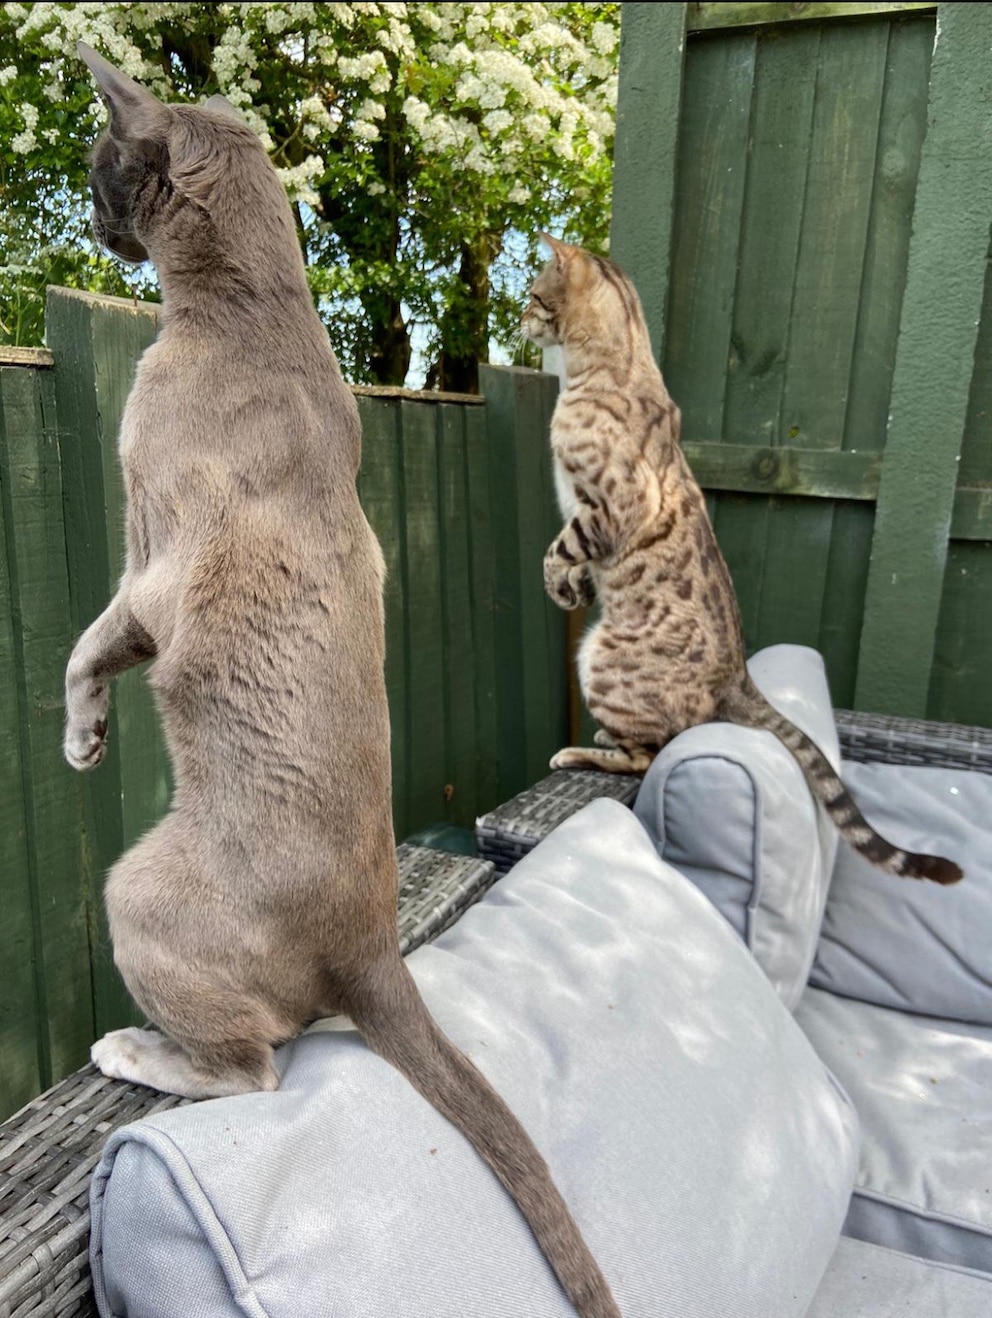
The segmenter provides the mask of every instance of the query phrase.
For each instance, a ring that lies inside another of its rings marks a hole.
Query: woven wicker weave
[[[616,775],[591,770],[557,771],[476,821],[476,835],[480,855],[491,861],[502,875],[561,823],[596,797],[611,797],[631,805],[642,780],[638,776]],[[969,769],[992,773],[992,730],[835,710],[842,755],[845,759]]]
[[[641,780],[640,776],[610,774],[592,770],[559,770],[477,820],[476,838],[480,856],[493,863],[499,875],[505,873],[564,820],[598,797],[610,797],[630,805],[636,796]]]
[[[88,1261],[90,1176],[109,1133],[132,1121],[186,1102],[142,1087],[106,1079],[91,1064],[56,1085],[0,1126],[0,1318],[68,1318],[72,1315],[95,1315]],[[497,876],[492,865],[484,861],[404,844],[398,848],[400,872],[399,930],[404,954],[437,936],[487,890]]]

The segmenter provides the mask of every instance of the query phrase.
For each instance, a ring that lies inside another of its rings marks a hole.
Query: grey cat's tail
[[[449,1041],[431,1017],[410,974],[398,953],[375,964],[355,990],[349,1014],[370,1047],[403,1074],[418,1092],[466,1137],[516,1202],[562,1286],[581,1318],[622,1318],[617,1305],[570,1212],[552,1180],[547,1165],[517,1119],[476,1067]]]
[[[938,856],[904,851],[880,836],[864,818],[849,792],[817,745],[771,705],[749,678],[721,701],[716,718],[770,731],[775,734],[796,759],[813,794],[820,800],[843,837],[861,855],[884,870],[900,877],[929,880],[942,885],[956,884],[963,876],[961,868],[951,860]]]

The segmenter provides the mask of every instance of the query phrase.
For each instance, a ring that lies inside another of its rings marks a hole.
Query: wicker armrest
[[[861,713],[838,709],[835,716],[843,757],[848,760],[964,769],[992,773],[992,729]]]
[[[142,1087],[105,1078],[90,1064],[59,1083],[0,1126],[0,1318],[68,1318],[72,1315],[96,1316],[88,1259],[90,1217],[88,1196],[90,1176],[109,1133],[128,1123],[187,1101]],[[398,919],[403,954],[438,936],[490,887],[497,875],[493,865],[483,860],[405,844],[399,846],[400,890]]]
[[[476,825],[476,838],[480,856],[493,863],[498,874],[505,873],[563,821],[595,799],[608,796],[630,805],[636,796],[642,780],[640,775],[620,775],[591,770],[559,770],[478,819]]]

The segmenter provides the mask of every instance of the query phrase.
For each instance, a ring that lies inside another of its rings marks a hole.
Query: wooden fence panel
[[[0,368],[0,504],[3,514],[5,624],[0,639],[5,651],[4,746],[4,848],[14,851],[4,869],[4,889],[11,897],[11,927],[3,932],[8,955],[0,963],[5,1013],[11,1005],[22,1017],[4,1024],[21,1038],[0,1083],[4,1101],[12,1105],[38,1087],[78,1066],[87,1055],[94,1029],[87,891],[80,864],[80,786],[62,758],[63,676],[72,641],[53,382],[51,369]],[[34,1037],[29,1047],[25,1035],[29,1028]]]
[[[987,91],[979,71],[990,19],[967,5],[940,5],[942,64],[932,69],[937,5],[805,6],[700,3],[684,6],[687,42],[645,65],[626,51],[660,6],[624,5],[618,123],[627,125],[615,181],[613,249],[651,304],[667,277],[669,291],[662,363],[669,389],[683,410],[683,445],[701,483],[736,585],[749,651],[781,640],[813,644],[825,655],[835,702],[992,722],[992,700],[977,673],[988,606],[984,546],[992,535],[992,476],[987,417],[992,391],[992,315],[982,317],[956,493],[945,462],[939,501],[930,499],[935,454],[958,452],[971,351],[988,241]],[[652,105],[678,62],[681,108],[677,135],[661,143],[631,118],[636,107]],[[957,271],[940,276],[942,289],[959,291],[961,343],[952,350],[911,354],[911,344],[948,338],[946,299],[933,278],[939,258]],[[900,411],[900,377],[933,398],[955,396],[947,435],[916,406]],[[920,461],[891,444],[890,413],[923,437]],[[659,234],[651,206],[666,212],[675,157],[674,217],[669,238]],[[945,547],[953,542],[945,571],[943,547],[923,573],[931,541]],[[953,179],[960,195],[948,219],[945,193]],[[893,586],[896,560],[913,569]],[[952,236],[968,232],[967,255]]]

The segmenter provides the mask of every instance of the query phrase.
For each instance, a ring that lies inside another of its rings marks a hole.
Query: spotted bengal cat
[[[795,757],[810,787],[847,841],[870,861],[897,875],[949,884],[963,877],[959,867],[945,858],[904,851],[882,838],[868,823],[819,748],[768,703],[748,676],[739,612],[731,578],[716,541],[702,495],[679,445],[680,412],[668,393],[653,356],[639,298],[631,282],[614,263],[544,235],[554,255],[535,282],[520,328],[535,345],[564,347],[568,383],[558,401],[550,429],[559,498],[565,524],[544,558],[544,582],[550,597],[565,610],[599,600],[602,618],[585,636],[578,655],[580,686],[590,711],[601,727],[595,748],[566,747],[552,759],[552,768],[585,767],[616,772],[642,772],[673,735],[696,724],[718,719],[773,732]]]

